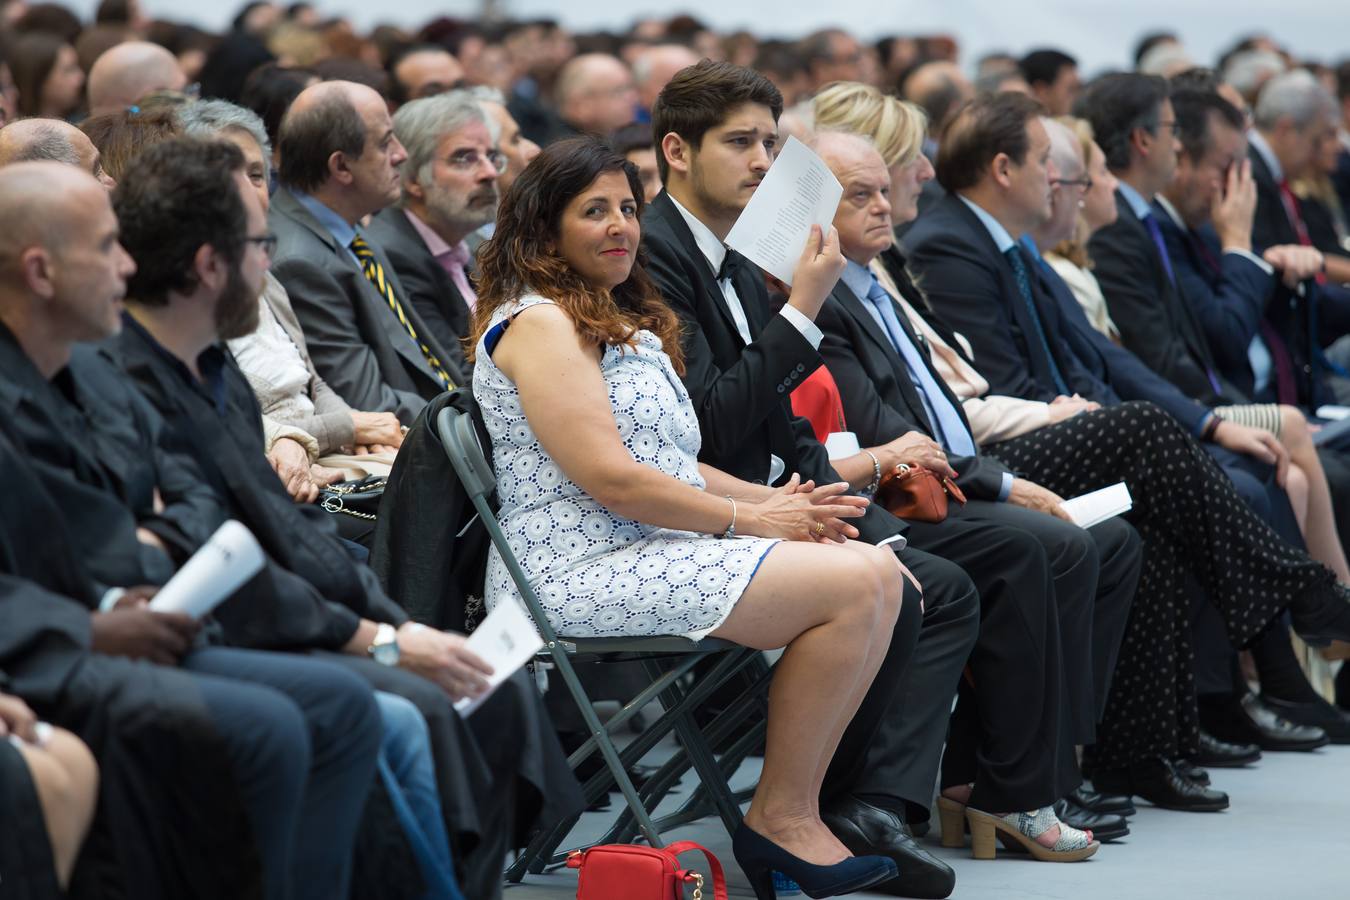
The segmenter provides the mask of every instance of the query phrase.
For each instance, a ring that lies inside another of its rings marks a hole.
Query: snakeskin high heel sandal
[[[1083,831],[1070,827],[1059,820],[1050,806],[1024,813],[1016,812],[1003,816],[997,816],[966,807],[965,814],[972,838],[974,859],[994,859],[996,854],[995,836],[1009,849],[1027,851],[1037,861],[1058,862],[1077,862],[1092,856],[1101,847],[1089,831]],[[1046,847],[1037,842],[1036,838],[1057,825],[1060,830],[1059,838],[1053,847]]]

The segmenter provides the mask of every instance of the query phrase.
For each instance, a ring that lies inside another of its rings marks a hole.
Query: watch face
[[[399,648],[395,640],[375,646],[372,650],[372,657],[378,663],[387,666],[396,666],[399,661]]]

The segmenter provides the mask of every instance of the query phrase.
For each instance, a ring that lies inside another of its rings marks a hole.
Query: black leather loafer
[[[1202,786],[1208,787],[1211,783],[1208,771],[1198,765],[1186,760],[1173,760],[1172,764],[1177,774],[1190,781]]]
[[[913,838],[906,827],[893,813],[878,808],[852,797],[846,797],[835,801],[821,813],[821,818],[834,834],[855,856],[878,855],[887,857],[894,861],[899,871],[898,877],[870,887],[869,891],[893,896],[939,900],[950,896],[955,887],[956,875],[949,866],[926,851]]]
[[[1254,694],[1248,693],[1241,698],[1205,699],[1200,706],[1201,727],[1211,735],[1225,742],[1255,744],[1264,751],[1309,751],[1326,745],[1330,740],[1321,728],[1295,724],[1283,718],[1261,703]]]
[[[1079,830],[1091,831],[1094,839],[1105,843],[1121,839],[1129,834],[1130,828],[1125,818],[1119,815],[1098,813],[1080,807],[1066,799],[1062,799],[1054,804],[1055,813],[1061,822]]]
[[[1094,784],[1099,790],[1136,795],[1161,808],[1183,811],[1202,812],[1217,812],[1229,807],[1229,798],[1225,793],[1200,785],[1187,779],[1179,773],[1171,762],[1159,759],[1137,764],[1126,770],[1094,771]]]
[[[1350,744],[1350,712],[1332,705],[1319,697],[1315,700],[1306,702],[1293,702],[1262,695],[1259,699],[1260,704],[1281,718],[1296,725],[1309,726],[1323,730],[1332,744]]]
[[[1107,794],[1101,793],[1089,787],[1082,785],[1069,794],[1067,799],[1075,805],[1089,811],[1100,813],[1113,814],[1126,817],[1134,815],[1137,811],[1129,796]]]
[[[1259,746],[1252,744],[1236,744],[1222,741],[1202,730],[1199,735],[1199,751],[1190,761],[1197,765],[1215,768],[1230,768],[1246,766],[1261,760],[1261,752]]]

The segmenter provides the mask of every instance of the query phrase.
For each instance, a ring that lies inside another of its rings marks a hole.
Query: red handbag
[[[693,850],[701,851],[708,860],[715,900],[729,900],[722,868],[717,858],[707,849],[692,841],[682,841],[660,848],[638,845],[603,845],[570,854],[566,866],[579,870],[577,900],[684,900],[684,884],[694,883],[692,900],[703,900],[704,878],[702,874],[680,868],[678,854]]]

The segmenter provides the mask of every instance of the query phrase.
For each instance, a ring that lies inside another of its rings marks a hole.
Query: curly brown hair
[[[623,171],[633,192],[639,217],[645,204],[638,170],[607,143],[594,137],[581,137],[552,143],[524,170],[501,201],[494,236],[482,244],[478,253],[477,301],[466,352],[472,361],[478,341],[498,308],[534,291],[550,299],[567,313],[582,337],[599,345],[636,347],[637,331],[646,329],[658,337],[677,372],[684,373],[680,320],[665,302],[644,267],[645,253],[639,248],[629,278],[611,290],[597,289],[548,247],[558,240],[561,217],[568,204],[604,174]]]

